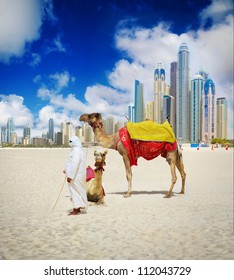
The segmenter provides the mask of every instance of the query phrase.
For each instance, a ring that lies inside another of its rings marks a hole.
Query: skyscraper
[[[209,79],[205,82],[204,87],[204,89],[202,97],[202,140],[207,143],[216,137],[216,100],[215,87],[214,82],[210,79]]]
[[[135,122],[135,118],[134,120],[135,116],[135,110],[134,106],[129,105],[128,108],[128,117],[130,121]]]
[[[26,146],[27,145],[31,144],[31,129],[29,125],[25,127],[24,126],[23,133],[23,142]]]
[[[220,98],[217,98],[217,132],[216,137],[219,138],[223,139],[227,139],[227,99],[224,97]]]
[[[48,139],[52,140],[54,143],[54,121],[51,117],[49,120],[49,128],[48,135]]]
[[[145,115],[145,119],[151,120],[154,121],[154,102],[150,101],[149,100],[146,104]]]
[[[198,75],[195,75],[191,82],[191,89],[190,110],[190,141],[193,143],[199,143],[201,140],[201,133],[202,135],[201,125],[202,115],[201,110],[202,106],[201,103],[202,94],[204,87],[204,79],[201,75],[197,74]]]
[[[91,142],[95,141],[95,136],[93,132],[93,130],[87,122],[84,122],[82,125],[83,130],[82,128],[84,135],[83,133],[84,141],[87,142]]]
[[[7,141],[7,128],[5,127],[1,127],[1,141],[2,143],[6,143]]]
[[[189,125],[190,121],[189,116],[189,81],[190,83],[189,76],[189,51],[186,43],[182,43],[182,44],[179,49],[178,56],[177,74],[176,95],[176,136],[179,141],[183,142],[187,142],[190,140],[189,133]]]
[[[56,137],[55,141],[57,145],[62,145],[62,132],[58,132],[56,133]]]
[[[164,70],[162,63],[158,63],[157,67],[154,72],[154,121],[160,123],[162,122],[162,105],[163,97],[166,93],[165,73],[165,68]]]
[[[110,135],[114,134],[115,130],[115,124],[114,117],[112,116],[107,117],[104,121],[104,128],[107,134]]]
[[[61,127],[62,139],[62,145],[66,144],[65,143],[66,131],[66,123],[64,122],[62,122],[60,126]]]
[[[80,139],[81,140],[83,141],[82,131],[82,127],[80,126],[76,126],[75,129],[75,136],[78,136]]]
[[[135,112],[135,122],[140,122],[144,121],[144,97],[143,84],[141,83],[137,80],[135,80],[135,98],[134,102]]]
[[[170,69],[170,95],[174,97],[175,99],[176,97],[176,90],[177,68],[177,62],[173,62],[169,65],[171,66]]]
[[[173,96],[169,95],[164,95],[163,98],[163,104],[162,117],[165,122],[167,116],[169,115],[169,120],[170,124],[172,127],[173,131],[175,131],[175,99]]]
[[[13,118],[9,118],[7,124],[7,141],[8,143],[12,143],[12,138],[11,140],[12,136],[11,138],[12,134],[16,133],[15,132],[15,127]]]
[[[64,138],[65,142],[64,144],[67,145],[69,144],[69,140],[73,135],[73,124],[71,122],[67,122],[66,125],[66,131],[65,140]]]

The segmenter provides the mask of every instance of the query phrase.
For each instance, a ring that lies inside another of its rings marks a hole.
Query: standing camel
[[[130,158],[128,153],[120,137],[120,130],[113,135],[107,135],[104,130],[102,121],[102,117],[100,113],[92,113],[90,114],[85,114],[81,115],[79,120],[84,122],[88,122],[92,128],[95,135],[96,140],[98,144],[106,148],[117,150],[122,157],[125,165],[126,175],[128,183],[128,190],[124,197],[130,197],[132,190],[132,175]],[[182,158],[182,154],[177,144],[176,145],[175,149],[170,151],[166,151],[166,155],[165,156],[168,163],[170,167],[172,179],[171,180],[171,185],[168,192],[165,196],[167,198],[171,197],[172,195],[173,188],[177,180],[176,171],[176,166],[179,171],[182,179],[182,186],[180,194],[184,194],[186,174],[184,170],[184,167]]]
[[[94,154],[95,158],[95,165],[94,176],[93,178],[93,174],[86,183],[86,190],[88,201],[93,202],[94,202],[98,205],[100,204],[104,204],[104,198],[105,194],[103,186],[102,179],[104,168],[102,167],[106,165],[105,161],[106,155],[108,151],[107,150],[103,152],[95,150]],[[89,170],[90,168],[92,173],[93,171],[89,166],[88,168]]]

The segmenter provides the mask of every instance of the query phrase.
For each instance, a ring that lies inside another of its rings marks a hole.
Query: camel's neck
[[[95,128],[93,129],[95,136],[95,138],[99,145],[103,146],[103,147],[112,149],[116,149],[116,145],[118,142],[118,133],[113,135],[107,135],[104,130],[103,128]]]
[[[98,169],[99,170],[95,170],[95,176],[96,186],[97,188],[102,187],[102,179],[103,171]]]

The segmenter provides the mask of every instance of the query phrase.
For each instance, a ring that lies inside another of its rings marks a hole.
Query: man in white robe
[[[69,141],[69,146],[72,148],[68,156],[67,163],[66,163],[64,172],[67,177],[68,186],[73,204],[73,211],[68,214],[70,215],[77,215],[80,213],[80,209],[87,206],[87,196],[85,187],[86,181],[86,161],[85,157],[80,140],[77,136],[73,136]]]

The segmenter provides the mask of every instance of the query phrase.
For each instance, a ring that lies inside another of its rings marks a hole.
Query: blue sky
[[[127,113],[127,106],[133,102],[134,80],[138,79],[144,84],[146,101],[153,100],[153,72],[158,62],[162,62],[166,71],[166,82],[170,83],[169,77],[170,63],[177,60],[177,53],[181,43],[186,42],[190,51],[190,74],[191,78],[201,69],[207,71],[215,83],[217,97],[226,97],[229,101],[229,138],[233,137],[233,0],[223,0],[195,1],[189,0],[172,1],[142,0],[115,1],[99,0],[19,0],[0,0],[0,126],[5,125],[9,117],[13,117],[20,137],[24,125],[31,124],[33,136],[40,135],[48,130],[48,121],[52,116],[58,129],[61,121],[70,121],[77,125],[80,114],[98,111],[106,115],[112,115],[118,118]]]

